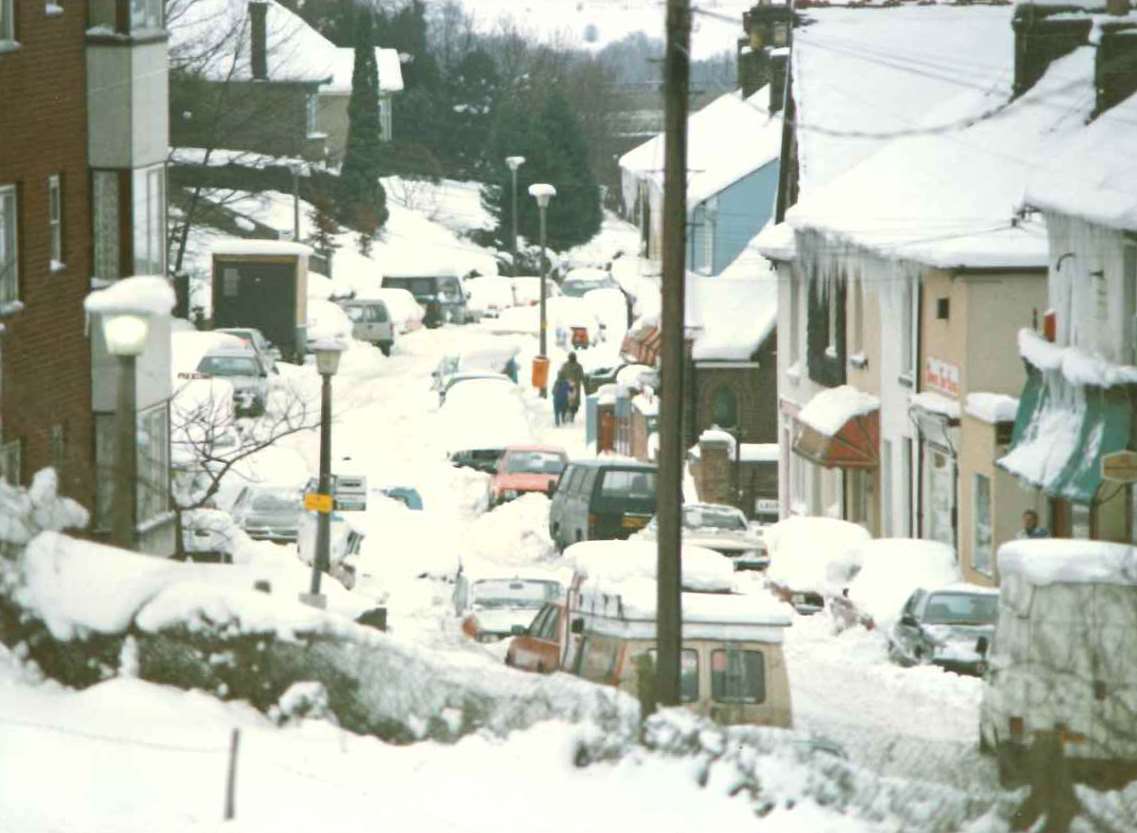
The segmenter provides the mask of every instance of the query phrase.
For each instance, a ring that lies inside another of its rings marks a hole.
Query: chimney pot
[[[248,5],[250,25],[250,53],[251,73],[254,80],[267,80],[268,76],[267,67],[267,42],[266,23],[268,4],[262,0],[251,0]]]

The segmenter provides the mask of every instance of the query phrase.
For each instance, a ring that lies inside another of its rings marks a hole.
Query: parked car
[[[449,375],[442,384],[439,393],[439,404],[442,405],[445,401],[447,396],[454,388],[463,383],[474,381],[481,383],[498,384],[503,386],[503,390],[509,390],[513,392],[517,387],[515,382],[503,374],[495,372],[475,370],[471,371],[462,371]]]
[[[521,670],[539,673],[549,673],[559,669],[562,648],[565,636],[565,607],[563,602],[548,602],[540,610],[525,631],[511,640],[505,659],[505,664]]]
[[[272,541],[278,543],[291,543],[297,540],[299,520],[303,510],[301,490],[295,487],[266,484],[252,484],[242,488],[230,511],[236,524],[254,539]]]
[[[467,307],[485,318],[496,318],[502,310],[515,305],[513,290],[513,278],[497,276],[484,276],[466,279],[463,284],[467,297]]]
[[[579,541],[602,539],[625,539],[646,525],[654,514],[656,505],[656,466],[632,460],[592,459],[571,462],[560,478],[550,506],[550,534],[555,545],[561,549]]]
[[[454,600],[455,612],[462,619],[461,627],[464,633],[480,642],[493,642],[509,636],[523,634],[544,604],[564,597],[564,588],[560,582],[541,574],[470,575],[461,570],[455,580]]]
[[[398,501],[411,510],[415,511],[419,511],[423,510],[424,506],[422,498],[417,489],[407,486],[388,486],[377,489],[377,491],[385,496]]]
[[[955,549],[938,541],[907,538],[880,538],[864,541],[849,552],[848,578],[842,589],[842,595],[828,597],[838,627],[859,623],[869,628],[878,627],[887,635],[891,633],[916,593],[962,583],[963,578]]]
[[[445,323],[465,324],[471,319],[471,314],[466,305],[466,297],[457,276],[451,272],[434,272],[436,273],[414,274],[405,273],[384,275],[381,285],[385,288],[400,288],[410,291],[416,300],[425,310],[424,324],[428,327],[438,327]]]
[[[240,339],[254,350],[270,373],[275,374],[280,373],[276,367],[276,362],[280,357],[280,351],[257,329],[249,327],[230,327],[214,330],[214,332],[228,334]]]
[[[541,285],[539,276],[518,276],[511,278],[514,302],[514,306],[531,306],[539,304]],[[557,284],[551,279],[545,279],[546,299],[558,297],[563,294]]]
[[[354,559],[360,553],[366,533],[362,515],[367,506],[367,484],[365,476],[332,474],[331,487],[333,506],[330,522],[329,573],[349,589],[355,585],[355,572]],[[297,540],[299,557],[310,566],[315,561],[318,514],[313,511],[301,511],[299,518]],[[318,492],[318,478],[311,478],[304,489],[305,494]]]
[[[256,416],[264,413],[269,387],[269,373],[254,349],[239,343],[234,345],[225,344],[216,346],[206,352],[197,365],[194,378],[222,378],[232,384],[234,393],[234,406],[238,415]]]
[[[534,442],[527,410],[516,384],[505,385],[495,379],[469,379],[451,389],[439,413],[448,458],[453,465],[472,468],[493,475],[505,449],[509,446]]]
[[[389,355],[396,340],[395,324],[384,300],[355,297],[338,301],[352,323],[352,337],[357,340],[367,342],[379,347],[385,355]]]
[[[567,296],[581,298],[588,292],[599,289],[620,288],[618,284],[607,271],[589,268],[580,268],[569,271],[561,282],[560,287],[563,294]]]
[[[735,570],[764,570],[769,563],[761,533],[750,526],[744,514],[734,506],[708,503],[688,503],[683,506],[682,519],[682,542],[704,547],[717,552],[732,560]],[[653,541],[657,539],[658,519],[654,516],[647,526],[636,536]]]
[[[1074,780],[1113,790],[1137,777],[1137,733],[1133,729],[1133,716],[1137,711],[1137,653],[1132,646],[1137,606],[1137,547],[1087,540],[1035,539],[1010,541],[999,548],[997,560],[1000,582],[995,638],[986,645],[989,667],[984,678],[980,711],[980,750],[996,754],[1000,780],[1007,787],[1024,781],[1032,747],[1048,736],[1057,744]]]
[[[766,574],[771,590],[781,599],[791,604],[799,613],[807,615],[824,609],[827,596],[839,595],[848,584],[857,563],[855,552],[860,545],[872,538],[864,527],[844,520],[822,517],[792,516],[763,529],[763,537],[769,558]]]
[[[492,502],[498,504],[512,500],[523,494],[534,492],[546,493],[555,486],[568,462],[567,454],[560,447],[535,445],[531,446],[511,446],[506,448],[499,462],[491,484]]]
[[[384,301],[392,320],[396,335],[402,335],[422,328],[425,311],[410,292],[404,289],[396,288],[381,288],[375,289],[368,289],[368,296]]]
[[[462,352],[444,355],[432,372],[432,389],[438,391],[445,388],[450,378],[459,373],[483,372],[493,374],[503,374],[511,360],[515,361],[519,350],[518,345],[512,340],[495,337],[491,341],[474,346]]]
[[[979,637],[985,637],[989,645],[994,634],[998,605],[998,589],[958,583],[934,590],[918,589],[911,595],[888,635],[889,657],[902,665],[933,664],[961,674],[983,675],[987,661],[977,650]]]

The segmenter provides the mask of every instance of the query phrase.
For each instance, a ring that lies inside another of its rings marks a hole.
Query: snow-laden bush
[[[44,530],[80,529],[87,526],[89,519],[88,511],[71,498],[62,497],[58,493],[58,478],[53,468],[45,468],[36,473],[29,488],[13,486],[0,479],[0,553],[10,558],[15,557],[34,536]]]

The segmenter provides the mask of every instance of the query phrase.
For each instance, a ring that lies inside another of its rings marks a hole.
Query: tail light
[[[596,532],[599,522],[597,515],[590,513],[587,518],[587,525],[590,539]]]
[[[1009,720],[1009,730],[1011,737],[1017,740],[1021,740],[1025,732],[1024,719],[1020,716],[1012,716]]]

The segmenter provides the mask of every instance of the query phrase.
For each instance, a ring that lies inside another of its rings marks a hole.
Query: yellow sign
[[[306,493],[304,497],[304,506],[306,510],[324,513],[331,513],[333,510],[333,500],[332,495],[316,493]]]
[[[1101,475],[1104,480],[1121,483],[1132,483],[1137,482],[1137,451],[1127,450],[1121,450],[1101,456]]]

